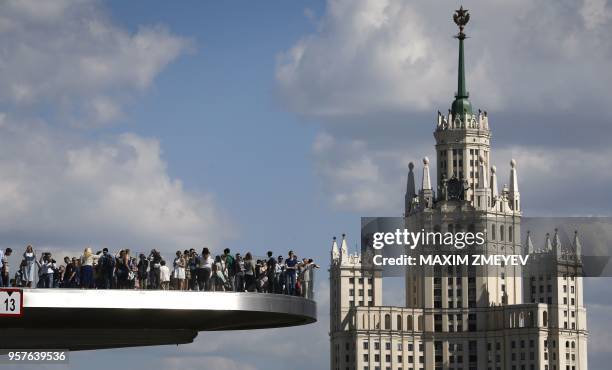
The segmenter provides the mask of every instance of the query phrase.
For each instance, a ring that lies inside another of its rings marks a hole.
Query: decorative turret
[[[525,243],[527,255],[533,254],[535,250],[531,237],[530,231],[528,229],[527,234],[526,243]]]
[[[337,261],[339,260],[340,255],[336,239],[335,235],[333,238],[333,239],[331,251],[331,258],[332,262]]]
[[[510,182],[509,180],[510,185],[508,195],[509,203],[511,207],[514,211],[520,211],[520,194],[518,188],[518,182],[516,168],[516,162],[513,158],[510,162],[511,169],[510,170]]]
[[[554,253],[557,258],[560,258],[562,255],[563,254],[561,241],[558,233],[558,229],[555,229],[555,233],[553,239],[553,249]]]
[[[574,238],[573,245],[576,258],[579,262],[581,260],[582,250],[582,248],[580,240],[578,235],[578,231],[576,230],[574,234]]]
[[[544,250],[546,252],[550,252],[553,250],[550,238],[550,234],[548,233],[546,233],[545,243]]]
[[[431,186],[431,182],[429,168],[429,161],[428,157],[424,157],[423,160],[424,168],[423,166],[422,186],[422,190],[432,190]]]
[[[405,197],[405,216],[409,213],[412,207],[412,203],[416,195],[416,191],[414,174],[413,170],[415,165],[411,161],[408,166],[409,169],[407,179],[407,187]]]
[[[469,22],[470,16],[467,9],[464,10],[462,6],[454,13],[453,18],[454,22],[459,26],[460,32],[455,36],[459,41],[458,75],[458,83],[457,92],[455,96],[455,99],[452,104],[452,116],[457,117],[464,118],[466,114],[472,114],[472,108],[466,86],[465,76],[464,53],[464,42],[466,35],[463,31],[466,24]]]
[[[342,234],[342,240],[340,252],[341,259],[341,263],[345,263],[348,262],[349,257],[348,248],[346,240],[346,234]]]
[[[496,173],[496,168],[495,166],[491,166],[491,179],[490,184],[491,188],[492,204],[497,199],[499,195],[498,188]]]
[[[478,159],[478,180],[476,188],[474,192],[475,207],[482,210],[487,210],[490,204],[489,200],[491,191],[488,185],[486,169],[485,160],[484,156],[480,155]]]
[[[428,157],[424,157],[423,162],[424,168],[423,166],[422,183],[420,197],[420,202],[425,207],[431,207],[433,203],[433,192],[432,188],[429,167],[429,161]]]

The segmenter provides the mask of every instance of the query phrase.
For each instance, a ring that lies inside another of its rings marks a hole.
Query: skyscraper
[[[544,248],[535,248],[528,232],[523,244],[521,238],[521,207],[516,160],[510,163],[508,183],[499,192],[496,167],[490,164],[491,134],[487,111],[473,111],[466,85],[464,57],[465,27],[469,20],[469,12],[461,7],[452,18],[459,27],[458,85],[454,100],[447,114],[438,113],[434,136],[435,140],[437,177],[435,185],[431,180],[428,157],[424,157],[420,191],[416,191],[414,165],[410,163],[405,200],[405,224],[408,229],[446,232],[483,231],[487,241],[478,252],[487,255],[530,255],[527,265],[476,266],[417,266],[406,269],[405,307],[382,306],[382,274],[376,270],[364,269],[360,254],[349,254],[344,234],[339,249],[335,237],[332,245],[330,275],[330,337],[332,370],[435,370],[450,369],[529,370],[587,370],[586,310],[583,303],[581,247],[577,232],[566,248],[556,230],[552,237],[547,234]]]

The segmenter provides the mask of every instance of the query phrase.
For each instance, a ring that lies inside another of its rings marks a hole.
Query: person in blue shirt
[[[287,260],[285,262],[286,289],[288,295],[295,295],[295,290],[297,271],[298,263],[297,256],[292,252],[294,251],[289,251]]]
[[[0,250],[0,287],[10,287],[9,270],[8,262],[8,258],[12,253],[12,249],[7,247],[4,251]]]

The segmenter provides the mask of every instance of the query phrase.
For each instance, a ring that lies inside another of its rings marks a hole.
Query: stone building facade
[[[521,206],[516,161],[510,163],[508,183],[499,190],[496,167],[490,164],[491,132],[487,111],[473,111],[465,85],[463,28],[467,11],[459,9],[454,19],[460,27],[459,48],[458,89],[448,114],[438,113],[434,131],[437,177],[435,184],[431,181],[428,158],[424,158],[420,188],[416,190],[414,164],[410,163],[405,200],[405,224],[408,229],[445,232],[483,231],[487,241],[480,249],[481,254],[530,255],[526,266],[478,266],[413,267],[407,269],[405,281],[405,305],[401,307],[382,306],[382,272],[363,268],[360,254],[348,252],[346,236],[332,244],[330,271],[330,358],[332,370],[436,370],[449,369],[482,370],[587,370],[587,329],[583,293],[581,247],[578,235],[565,243],[556,231],[552,236],[546,234],[545,246],[534,248],[530,233],[521,241]]]

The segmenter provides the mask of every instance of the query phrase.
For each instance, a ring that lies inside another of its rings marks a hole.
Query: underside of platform
[[[236,330],[273,328],[308,324],[316,321],[316,302],[307,299],[283,295],[253,293],[109,290],[31,289],[24,289],[24,308],[22,317],[0,317],[2,332],[0,339],[0,349],[60,349],[77,350],[191,343],[199,331]]]

